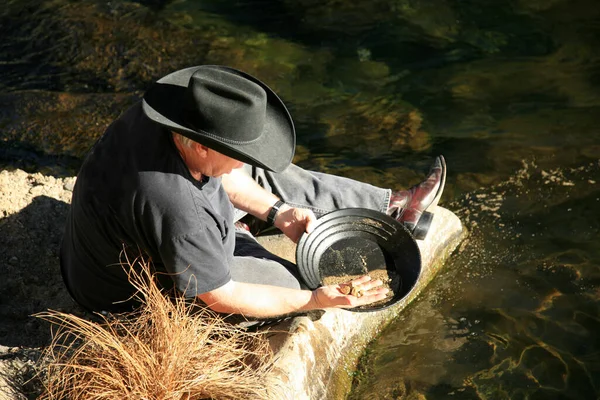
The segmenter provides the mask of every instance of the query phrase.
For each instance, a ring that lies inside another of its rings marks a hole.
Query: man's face
[[[206,176],[217,177],[230,173],[234,169],[241,168],[244,164],[244,163],[209,148],[206,148],[207,154],[202,166],[202,174]]]

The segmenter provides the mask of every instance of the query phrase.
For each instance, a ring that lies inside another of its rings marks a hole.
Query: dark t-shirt
[[[170,131],[148,120],[138,102],[111,125],[89,153],[78,175],[61,250],[61,263],[64,279],[75,300],[88,309],[117,311],[130,308],[133,301],[126,301],[135,293],[120,262],[124,260],[123,249],[130,255],[142,253],[151,258],[154,269],[159,272],[160,284],[166,288],[175,287],[188,298],[219,288],[230,280],[229,266],[232,261],[235,243],[233,220],[233,208],[221,184],[220,178],[208,178],[201,182],[193,178],[177,151]]]

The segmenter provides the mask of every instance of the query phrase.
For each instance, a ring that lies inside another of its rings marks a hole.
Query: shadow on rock
[[[0,279],[0,345],[10,347],[38,347],[50,343],[51,331],[48,324],[31,315],[48,309],[61,310],[78,314],[83,312],[70,297],[61,279],[58,254],[64,228],[64,223],[69,206],[67,203],[40,194],[32,202],[18,213],[7,216],[0,220],[0,265],[2,269],[2,279]]]

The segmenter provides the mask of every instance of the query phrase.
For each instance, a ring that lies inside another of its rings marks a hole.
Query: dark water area
[[[599,333],[600,231],[600,192],[597,186],[599,164],[594,162],[575,168],[557,168],[546,172],[534,164],[526,164],[508,180],[492,187],[471,192],[448,204],[471,228],[471,235],[428,288],[376,341],[363,358],[351,399],[422,399],[597,399],[600,379]]]
[[[441,204],[458,214],[471,235],[423,294],[373,344],[363,358],[350,399],[597,399],[600,394],[600,124],[600,7],[596,0],[429,0],[319,1],[309,0],[213,1],[56,1],[7,0],[0,13],[0,167],[39,170],[59,176],[75,172],[83,155],[112,120],[139,98],[151,82],[176,69],[199,64],[226,64],[252,73],[275,89],[289,106],[299,134],[295,162],[304,167],[368,181],[384,187],[403,188],[419,181],[435,155],[444,154],[448,164],[448,184]]]

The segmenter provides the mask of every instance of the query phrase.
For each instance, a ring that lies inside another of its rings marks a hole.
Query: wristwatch
[[[270,225],[274,225],[275,219],[278,212],[281,206],[285,204],[282,200],[278,200],[272,207],[269,212],[267,216],[267,221]]]

